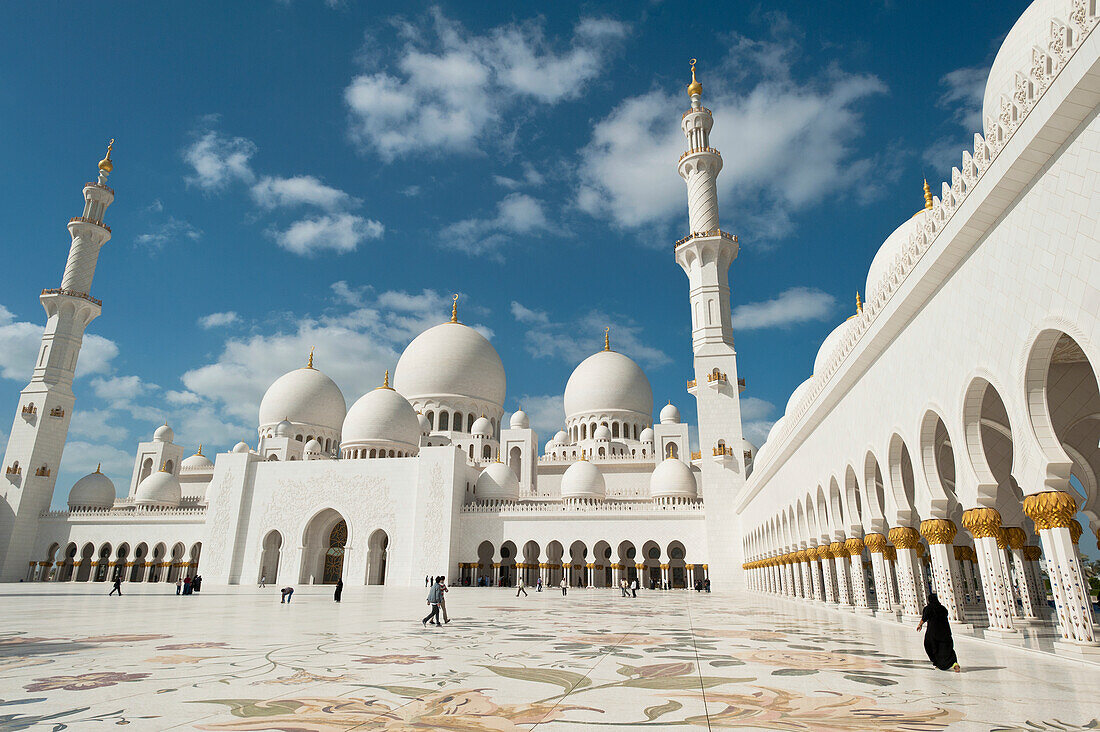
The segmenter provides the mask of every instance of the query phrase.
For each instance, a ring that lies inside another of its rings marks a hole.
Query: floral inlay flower
[[[696,628],[694,631],[695,635],[711,638],[743,639],[761,641],[781,641],[787,638],[787,633],[770,630],[741,630]]]
[[[242,700],[210,700],[233,706],[231,714],[242,719],[204,725],[198,728],[209,730],[282,730],[286,732],[317,732],[354,727],[358,730],[380,730],[384,732],[409,732],[413,730],[449,730],[453,732],[517,732],[530,729],[530,725],[560,719],[566,712],[579,709],[601,711],[590,708],[538,702],[523,704],[496,703],[478,689],[430,692],[406,704],[385,702],[375,699],[303,697],[262,701]]]
[[[145,659],[145,662],[173,665],[186,663],[191,664],[197,663],[211,657],[199,656],[194,656],[183,654],[166,654]]]
[[[767,665],[801,669],[826,670],[876,670],[882,668],[881,662],[865,657],[840,653],[833,653],[821,651],[769,650],[757,650],[740,655],[743,660],[757,662]]]
[[[638,646],[661,645],[668,642],[667,638],[651,636],[641,633],[609,633],[603,634],[594,633],[566,636],[560,639],[566,642],[596,645],[619,645]]]
[[[109,642],[124,643],[139,642],[141,641],[165,639],[173,636],[161,634],[120,634],[116,635],[108,635],[87,637],[73,640],[74,642],[81,643],[105,643]]]
[[[783,690],[761,687],[757,692],[749,694],[706,693],[709,715],[689,717],[684,721],[700,726],[781,730],[787,732],[937,732],[965,718],[961,712],[939,708],[901,711],[879,707],[874,700],[865,697],[826,691],[819,695],[807,696]]]
[[[6,645],[31,644],[60,640],[57,638],[18,636],[9,636],[7,637],[0,637],[0,646]]]
[[[694,664],[690,662],[671,662],[642,666],[632,668],[633,674],[645,678],[663,678],[683,676],[694,672]]]
[[[342,682],[355,680],[356,678],[345,674],[337,676],[327,676],[315,674],[308,672],[303,669],[298,669],[294,674],[273,679],[263,680],[254,682],[250,685],[295,685],[318,682]]]
[[[155,649],[159,651],[174,650],[196,649],[219,648],[227,647],[228,644],[224,642],[194,642],[190,643],[182,643],[159,646]]]
[[[354,659],[358,662],[368,664],[386,664],[409,665],[415,664],[431,660],[439,660],[440,656],[429,656],[398,654],[389,654],[387,655],[365,656]]]
[[[140,681],[150,676],[150,673],[94,672],[77,675],[63,675],[36,679],[30,684],[23,686],[28,691],[37,692],[61,689],[65,690],[78,691],[113,686],[119,683]]]

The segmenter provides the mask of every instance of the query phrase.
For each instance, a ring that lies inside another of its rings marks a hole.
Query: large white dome
[[[207,457],[201,453],[201,446],[199,452],[184,459],[180,464],[181,472],[212,472],[214,468],[214,463]]]
[[[153,473],[140,482],[136,490],[134,498],[136,504],[162,506],[179,506],[181,499],[182,491],[179,479],[173,474],[162,470]]]
[[[491,499],[504,500],[518,500],[520,487],[518,479],[510,467],[500,462],[493,462],[486,467],[476,481],[476,495],[479,500]]]
[[[340,390],[333,380],[315,368],[305,367],[286,373],[276,380],[266,391],[259,408],[259,425],[274,425],[285,419],[293,423],[317,426],[338,432],[347,413],[346,403]]]
[[[813,383],[813,378],[812,376],[803,382],[794,390],[789,398],[784,411],[784,416],[787,416],[800,402],[802,398],[810,389]]]
[[[650,498],[674,497],[695,498],[697,494],[697,484],[690,467],[678,458],[668,457],[656,466],[650,478]]]
[[[586,460],[580,460],[572,464],[563,475],[561,483],[561,495],[562,499],[573,498],[604,498],[606,493],[604,477],[598,467]]]
[[[1072,7],[1069,0],[1034,0],[1022,14],[1007,34],[996,56],[987,79],[983,98],[982,129],[971,131],[984,133],[985,119],[999,117],[999,102],[1001,95],[1012,97],[1016,73],[1021,72],[1026,75],[1031,66],[1033,45],[1046,50],[1050,36],[1050,22],[1055,16],[1066,22]]]
[[[681,416],[677,407],[670,402],[660,411],[660,420],[661,424],[677,424],[681,422]]]
[[[365,394],[356,401],[348,412],[342,428],[341,447],[364,443],[400,443],[415,451],[419,446],[421,431],[417,413],[407,399],[390,387],[379,387]]]
[[[813,375],[818,375],[823,374],[826,364],[839,347],[849,330],[853,325],[853,319],[849,318],[837,326],[824,340],[819,348],[814,362],[813,371]]]
[[[73,485],[68,498],[68,507],[73,508],[80,507],[103,508],[112,508],[116,497],[115,486],[111,480],[97,467],[96,471],[81,478]]]
[[[502,407],[505,398],[506,384],[505,372],[500,357],[488,340],[474,329],[460,323],[449,322],[432,327],[415,338],[400,356],[394,376],[394,388],[410,400],[421,398],[456,396],[486,401]]]
[[[644,415],[646,419],[651,418],[653,408],[651,386],[644,372],[632,359],[615,351],[605,350],[588,357],[575,368],[567,383],[564,396],[564,405],[567,418],[601,412],[628,411]]]
[[[883,280],[892,269],[896,256],[907,247],[910,236],[923,228],[926,209],[922,209],[895,229],[881,245],[869,266],[865,289],[866,298],[870,300],[874,297],[881,285]]]

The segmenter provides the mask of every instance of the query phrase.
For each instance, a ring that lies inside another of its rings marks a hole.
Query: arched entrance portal
[[[333,509],[325,509],[316,515],[307,523],[302,540],[302,562],[299,581],[305,584],[334,584],[342,578],[349,541],[349,528],[343,516]]]
[[[384,530],[378,529],[371,536],[368,542],[368,559],[366,584],[371,585],[385,585],[388,545],[388,536]]]

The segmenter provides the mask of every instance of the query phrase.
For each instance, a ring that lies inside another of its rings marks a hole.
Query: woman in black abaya
[[[961,671],[954,649],[952,636],[948,620],[947,609],[939,602],[936,593],[930,593],[928,603],[923,610],[921,620],[917,627],[918,632],[927,624],[924,646],[927,654],[932,663],[941,670],[953,669],[956,673]]]
[[[334,599],[338,604],[341,600],[343,585],[342,578],[337,581],[334,593]]]

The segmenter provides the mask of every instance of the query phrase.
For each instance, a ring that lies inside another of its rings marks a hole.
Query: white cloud
[[[433,9],[431,28],[398,19],[394,23],[406,40],[395,69],[358,74],[345,90],[345,100],[351,113],[351,137],[389,162],[412,151],[432,150],[449,152],[471,150],[498,129],[502,115],[525,100],[549,105],[579,96],[590,81],[602,72],[603,62],[627,30],[624,24],[608,20],[581,20],[567,45],[546,39],[541,22],[501,25],[482,35],[469,34],[459,23],[447,19],[439,9]]]
[[[15,320],[15,315],[0,304],[0,377],[27,382],[32,375],[45,324]],[[113,341],[95,334],[85,334],[77,366],[76,377],[109,372],[110,362],[118,355],[118,347]]]
[[[131,375],[129,376],[117,376],[93,379],[90,384],[96,396],[111,405],[127,405],[132,402],[138,397],[157,388],[157,386],[143,382],[139,376]]]
[[[199,395],[189,391],[169,390],[165,392],[165,398],[170,404],[177,405],[192,405],[201,403],[202,399]]]
[[[327,215],[296,221],[284,230],[273,230],[269,232],[281,248],[293,253],[305,256],[313,256],[325,250],[330,250],[340,253],[354,251],[364,240],[381,238],[385,228],[382,223],[353,214],[341,214]]]
[[[802,60],[796,38],[760,41],[734,36],[730,56],[718,69],[700,69],[705,105],[714,111],[715,124],[710,144],[722,150],[725,166],[717,181],[724,222],[736,222],[736,230],[759,241],[788,233],[792,213],[825,199],[859,162],[850,143],[863,131],[858,103],[886,89],[875,76],[850,74],[831,66],[814,78],[797,81],[790,71]],[[626,100],[596,124],[589,144],[581,150],[580,181],[577,203],[584,211],[627,228],[647,228],[685,216],[686,197],[683,182],[670,174],[687,144],[676,122],[689,105],[685,92],[654,91]]]
[[[442,230],[441,244],[474,255],[496,252],[510,241],[513,235],[533,235],[550,229],[541,201],[523,193],[511,193],[498,202],[495,215],[489,218],[471,218],[451,224]]]
[[[251,183],[255,177],[249,162],[256,151],[256,145],[247,138],[226,136],[211,127],[217,121],[215,117],[208,117],[203,120],[205,128],[196,133],[196,139],[183,152],[184,159],[192,168],[193,174],[186,178],[187,183],[209,191],[223,190],[229,183],[236,181]]]
[[[565,418],[563,394],[549,395],[532,395],[526,394],[519,399],[519,407],[528,414],[531,427],[538,435],[540,443],[544,445],[558,431],[564,429]]]
[[[402,189],[401,193],[408,197],[415,197],[419,195],[421,191],[421,187],[418,185],[410,185]]]
[[[775,405],[765,400],[755,397],[741,397],[740,406],[743,434],[746,439],[758,448],[762,445],[766,438],[768,432],[774,424],[774,420],[770,418],[775,409]]]
[[[82,409],[78,407],[74,410],[70,425],[70,435],[86,438],[100,442],[117,442],[127,439],[129,434],[126,428],[111,423],[113,414],[110,410],[98,409]]]
[[[526,350],[533,356],[559,359],[571,364],[575,364],[604,348],[604,327],[611,327],[610,337],[612,348],[649,367],[660,367],[672,361],[663,351],[643,343],[641,327],[625,316],[614,316],[594,310],[570,322],[555,322],[544,312],[528,308],[517,302],[512,302],[511,311],[514,318],[527,326],[525,337]]]
[[[209,329],[231,325],[240,321],[239,315],[234,311],[226,311],[224,312],[215,312],[199,318],[197,322],[200,327],[204,329]]]
[[[946,178],[951,167],[959,164],[963,150],[969,148],[973,133],[982,131],[984,127],[981,117],[985,86],[990,70],[986,65],[956,69],[942,76],[939,82],[944,91],[936,101],[936,107],[950,112],[950,120],[959,126],[954,133],[945,135],[931,143],[922,153],[922,160],[931,167],[942,177]]]
[[[198,240],[203,233],[187,222],[168,215],[166,220],[153,224],[148,231],[135,237],[136,242],[159,250],[166,244],[187,239],[193,241]],[[163,210],[162,206],[158,211]]]
[[[796,287],[786,290],[773,299],[760,302],[742,304],[733,309],[732,324],[735,331],[768,328],[782,328],[804,322],[826,320],[835,308],[837,300],[832,295],[813,288],[803,287]]]
[[[267,176],[262,177],[251,189],[252,196],[256,203],[262,207],[268,209],[298,205],[313,205],[329,211],[337,210],[358,203],[345,192],[324,184],[314,176],[301,175],[288,178]]]
[[[88,375],[106,373],[111,370],[111,362],[119,353],[117,345],[112,341],[104,337],[94,334],[85,334],[76,371],[76,378]]]
[[[81,440],[69,440],[66,444],[61,463],[54,500],[63,505],[67,498],[69,490],[75,481],[87,474],[95,471],[97,464],[101,466],[101,471],[110,477],[116,488],[116,493],[124,496],[128,489],[134,465],[135,454],[108,445],[94,444]]]

